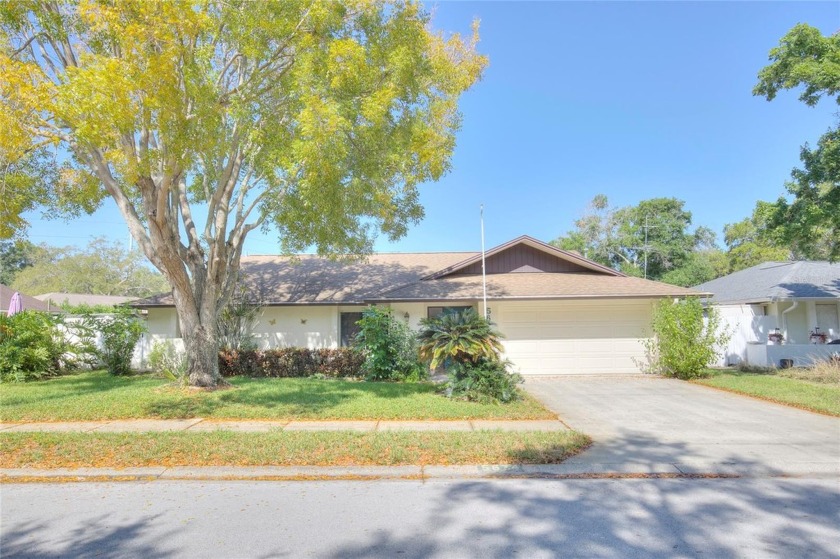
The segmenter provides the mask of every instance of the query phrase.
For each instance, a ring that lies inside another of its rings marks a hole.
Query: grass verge
[[[587,447],[591,441],[587,436],[576,432],[520,432],[477,431],[473,432],[397,432],[375,433],[339,432],[205,433],[106,433],[98,434],[76,433],[0,433],[0,468],[51,468],[177,466],[316,466],[519,464],[559,463]]]
[[[752,373],[732,371],[720,371],[714,370],[709,378],[696,380],[696,383],[726,390],[833,416],[840,416],[840,385],[829,383],[806,380],[807,372],[800,372],[795,375],[788,371],[784,376],[776,372]]]
[[[436,393],[437,387],[430,383],[376,383],[340,380],[230,378],[233,388],[209,392],[168,386],[167,381],[147,376],[117,377],[98,371],[75,374],[37,382],[0,385],[0,421],[9,422],[33,421],[72,421],[150,418],[166,419],[199,417],[223,419],[360,420],[550,419],[557,417],[526,393],[520,401],[504,405],[482,404],[448,399]]]

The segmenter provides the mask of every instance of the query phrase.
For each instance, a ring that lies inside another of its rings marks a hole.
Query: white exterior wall
[[[177,315],[174,308],[149,308],[145,317],[146,330],[136,348],[132,362],[132,366],[141,369],[146,367],[149,353],[156,343],[167,340],[171,340],[177,350],[183,351],[183,340],[178,336]]]
[[[816,324],[820,327],[820,331],[826,333],[830,340],[840,339],[840,300],[836,303],[818,303],[815,305],[816,313]]]
[[[766,343],[768,335],[779,325],[775,316],[764,316],[764,308],[760,305],[725,305],[715,306],[721,316],[721,331],[730,333],[731,338],[715,365],[719,366],[737,365],[748,360],[747,349],[750,344],[759,343]]]
[[[254,334],[261,348],[292,347],[305,347],[313,349],[338,347],[339,335],[338,306],[296,306],[265,307],[254,330]]]
[[[419,321],[427,316],[427,307],[431,305],[424,303],[400,302],[395,302],[390,305],[393,311],[395,317],[404,319],[406,312],[409,315],[408,322],[409,327],[414,331],[418,331],[420,327]]]
[[[796,344],[808,344],[810,330],[808,316],[808,307],[813,306],[812,302],[810,306],[805,302],[801,302],[797,305],[792,302],[782,302],[777,304],[779,316],[780,327],[785,335],[785,343]]]

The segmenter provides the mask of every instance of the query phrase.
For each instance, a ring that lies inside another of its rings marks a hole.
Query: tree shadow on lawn
[[[203,417],[212,417],[215,412],[224,405],[217,400],[198,396],[186,396],[180,399],[161,399],[148,403],[145,407],[142,416],[147,417],[166,419],[181,419]]]
[[[8,394],[8,390],[0,390],[0,400],[3,406],[26,405],[33,405],[38,403],[74,397],[94,396],[101,395],[114,390],[130,389],[134,383],[149,384],[146,388],[151,389],[158,385],[154,381],[160,380],[160,386],[166,383],[161,379],[156,379],[147,375],[134,375],[123,377],[113,376],[105,372],[92,373],[86,372],[63,375],[46,379],[13,385],[8,387],[27,391],[17,396]]]
[[[319,417],[331,410],[362,399],[384,399],[391,400],[411,397],[419,393],[434,393],[435,386],[411,385],[392,383],[362,383],[326,380],[300,380],[284,383],[282,379],[232,379],[233,389],[229,390],[186,394],[178,398],[163,397],[147,405],[145,411],[150,417],[173,418],[207,417],[258,418]]]
[[[269,410],[283,409],[286,414],[293,416],[319,416],[332,409],[349,404],[356,400],[395,400],[403,398],[410,398],[418,394],[432,394],[436,391],[434,385],[337,381],[329,380],[303,380],[284,386],[259,383],[250,379],[247,383],[238,384],[238,389],[219,394],[218,399],[226,405],[238,405]]]

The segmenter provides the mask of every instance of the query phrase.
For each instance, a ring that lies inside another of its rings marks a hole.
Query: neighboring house
[[[88,294],[68,293],[45,293],[47,294],[36,295],[35,298],[45,302],[50,301],[52,306],[58,306],[66,304],[73,306],[85,305],[92,306],[116,306],[136,300],[137,297]]]
[[[637,361],[645,356],[640,340],[648,336],[652,307],[657,299],[702,295],[696,291],[625,275],[580,256],[524,236],[486,251],[486,284],[488,312],[505,337],[506,354],[523,374],[638,373]],[[313,348],[347,346],[358,329],[356,322],[368,304],[385,305],[416,329],[421,318],[435,316],[449,309],[473,308],[483,314],[483,293],[481,252],[373,254],[361,262],[340,262],[309,255],[295,257],[265,256],[242,257],[241,267],[244,285],[251,299],[264,308],[254,332],[262,347],[301,346]],[[158,340],[181,338],[171,295],[162,295],[135,302],[131,305],[147,310],[148,334],[143,352]]]
[[[792,359],[795,365],[804,365],[825,357],[840,349],[835,345],[814,344],[811,333],[817,331],[824,334],[827,341],[840,339],[840,263],[813,261],[768,262],[698,285],[694,289],[709,292],[715,296],[710,300],[720,309],[725,326],[731,330],[732,337],[719,365],[735,365],[741,363],[758,366],[780,366],[781,359]],[[785,341],[778,344],[769,338],[777,329]]]
[[[32,310],[48,312],[60,310],[54,307],[50,308],[48,304],[33,297],[21,293],[23,310]],[[13,289],[5,285],[0,284],[0,313],[5,315],[8,311],[10,301],[16,290]]]

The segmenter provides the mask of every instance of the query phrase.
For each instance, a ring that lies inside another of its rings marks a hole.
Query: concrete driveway
[[[572,471],[647,473],[726,473],[746,475],[824,475],[840,477],[840,418],[829,417],[680,381],[650,376],[529,377],[523,387],[541,401],[571,427],[591,436],[595,440],[593,447],[563,464]]]

